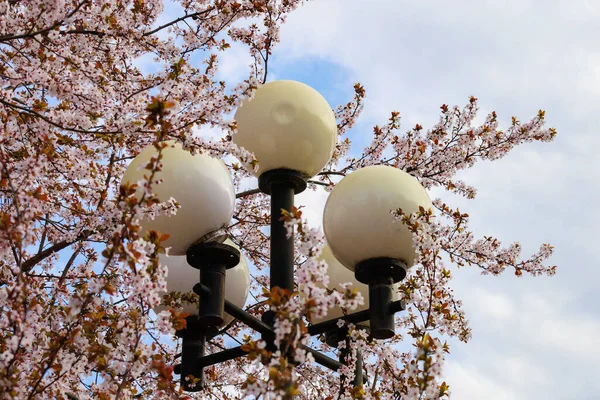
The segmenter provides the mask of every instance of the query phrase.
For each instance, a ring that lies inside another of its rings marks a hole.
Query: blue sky
[[[525,400],[552,399],[598,399],[600,391],[600,339],[599,287],[600,257],[596,251],[600,213],[595,206],[600,196],[600,160],[596,155],[600,140],[596,119],[600,111],[600,0],[456,0],[451,2],[427,0],[314,0],[291,14],[269,65],[269,79],[295,79],[315,87],[334,106],[351,99],[353,83],[361,82],[368,92],[363,117],[350,133],[356,153],[371,141],[372,125],[384,123],[392,109],[402,112],[402,132],[419,123],[427,129],[437,121],[440,104],[464,105],[472,94],[480,99],[480,118],[495,109],[505,128],[513,115],[526,121],[540,109],[545,109],[548,124],[557,128],[559,135],[552,144],[525,144],[497,162],[482,162],[459,176],[479,189],[476,200],[466,200],[438,191],[432,193],[471,215],[471,227],[478,236],[493,235],[507,244],[519,240],[526,255],[536,252],[540,244],[548,242],[557,248],[550,262],[560,267],[555,277],[482,276],[472,268],[453,269],[455,294],[462,299],[473,330],[473,339],[467,344],[453,342],[445,373],[455,399]],[[242,48],[234,46],[221,60],[221,78],[232,82],[245,76],[250,60]],[[306,206],[305,216],[318,227],[327,193],[308,191],[297,197],[297,204]],[[170,7],[166,14],[178,12]],[[152,60],[142,62],[149,68]]]

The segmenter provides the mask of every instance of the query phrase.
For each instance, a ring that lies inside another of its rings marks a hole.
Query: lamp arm
[[[245,356],[248,353],[240,346],[230,348],[222,351],[201,357],[197,359],[196,364],[197,368],[202,368],[234,359]],[[337,372],[344,364],[325,355],[316,350],[304,345],[299,346],[304,350],[312,354],[315,362],[333,371]]]
[[[225,312],[232,316],[263,335],[274,335],[271,327],[226,299],[225,298],[224,303]],[[309,326],[308,331],[309,335],[313,336],[327,332],[337,327],[338,321],[342,320],[351,323],[359,323],[369,320],[370,316],[370,309],[357,312]],[[394,314],[405,309],[402,300],[398,300],[389,303],[389,312]],[[210,296],[211,292],[209,288],[201,284],[196,284],[193,289],[195,293],[202,297],[202,295],[206,296]]]
[[[271,338],[275,337],[273,328],[251,314],[245,311],[225,298],[224,306],[225,312],[229,314],[240,321],[263,335],[263,337]],[[206,356],[199,358],[198,361],[203,367],[240,357],[246,354],[239,346]],[[316,362],[336,372],[343,364],[305,345],[300,345],[302,349],[312,354]],[[197,283],[194,287],[194,292],[201,296],[210,296],[211,291],[205,286]]]
[[[337,328],[340,320],[354,324],[366,321],[370,319],[371,310],[365,310],[346,315],[338,318],[329,320],[309,326],[308,329],[310,336],[325,333]],[[394,314],[405,309],[402,300],[389,302],[389,312]]]
[[[225,299],[224,304],[225,312],[229,314],[240,321],[263,335],[263,337],[275,337],[272,327],[262,321],[229,301]],[[311,336],[323,333],[337,326],[337,322],[340,320],[356,323],[368,320],[370,315],[369,310],[365,310],[359,312],[311,326],[308,329]],[[196,361],[203,367],[245,356],[247,353],[239,346],[201,357]],[[343,364],[305,345],[299,346],[304,350],[311,353],[317,363],[333,371],[338,371]],[[211,292],[209,288],[201,284],[194,285],[194,292],[201,296],[210,296]],[[395,313],[403,309],[402,300],[389,303],[389,312]]]
[[[274,337],[274,332],[270,326],[234,304],[230,301],[224,298],[224,311],[232,316],[263,335]],[[194,292],[201,297],[211,295],[211,289],[199,283],[193,287]]]

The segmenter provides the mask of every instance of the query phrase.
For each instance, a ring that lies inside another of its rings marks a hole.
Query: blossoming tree
[[[164,232],[140,232],[139,221],[145,211],[176,212],[176,201],[162,203],[152,194],[153,176],[161,167],[159,161],[148,166],[145,195],[137,198],[135,185],[120,185],[126,166],[146,146],[175,139],[191,152],[207,152],[226,161],[237,188],[256,163],[252,155],[232,144],[236,126],[229,115],[266,80],[268,61],[279,38],[279,27],[302,0],[181,0],[182,15],[166,23],[156,23],[165,6],[161,0],[97,0],[5,1],[0,4],[0,198],[0,392],[4,398],[84,399],[89,398],[242,398],[246,396],[315,399],[355,398],[392,399],[435,398],[449,396],[449,387],[441,378],[443,357],[449,350],[443,338],[451,335],[468,342],[470,330],[459,300],[451,290],[453,266],[470,266],[493,276],[508,270],[515,274],[552,275],[556,268],[545,264],[553,249],[546,243],[533,256],[521,257],[519,243],[504,246],[494,237],[479,238],[469,230],[469,215],[436,198],[433,210],[407,215],[392,209],[390,216],[412,229],[420,261],[398,288],[407,309],[397,315],[397,335],[388,341],[370,340],[363,331],[350,327],[347,346],[363,349],[366,384],[353,388],[353,351],[340,375],[319,368],[302,352],[271,352],[239,323],[232,323],[209,343],[209,351],[219,351],[228,339],[244,343],[250,356],[206,368],[205,389],[197,395],[182,392],[172,370],[180,351],[172,333],[185,326],[185,314],[174,308],[156,315],[150,311],[160,303],[166,272],[157,255],[163,251]],[[393,111],[388,121],[374,128],[372,142],[358,157],[349,157],[350,141],[346,135],[360,115],[366,91],[357,83],[353,99],[335,108],[339,137],[332,160],[308,187],[331,189],[339,177],[366,166],[384,163],[412,174],[427,189],[439,187],[468,198],[476,197],[476,189],[455,178],[457,172],[474,166],[479,160],[497,160],[524,141],[551,141],[557,132],[545,127],[543,110],[526,123],[513,118],[511,125],[501,130],[494,112],[478,127],[473,122],[479,108],[473,96],[464,108],[442,105],[439,122],[428,130],[418,125],[402,134],[399,113]],[[305,224],[298,209],[284,216],[289,229],[296,228],[298,290],[311,296],[267,291],[246,309],[258,315],[270,308],[277,310],[277,344],[293,350],[309,340],[306,334],[310,313],[338,304],[351,307],[357,300],[352,293],[312,291],[327,271],[319,257],[323,243],[323,234]],[[262,228],[269,224],[268,197],[256,190],[240,190],[229,233],[255,267],[253,293],[267,288],[268,240]],[[254,60],[245,80],[232,85],[216,80],[219,59],[235,41],[244,45]],[[135,64],[142,55],[154,55],[157,72],[143,73]],[[208,139],[198,133],[204,126],[222,132],[222,138]],[[414,351],[404,352],[396,345],[404,340],[414,342]]]

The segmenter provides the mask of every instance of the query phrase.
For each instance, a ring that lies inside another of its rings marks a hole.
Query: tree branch
[[[241,198],[256,194],[261,192],[262,191],[258,188],[254,189],[253,189],[242,192],[236,194],[236,198]]]
[[[78,4],[76,8],[63,19],[57,21],[51,26],[35,32],[26,33],[22,34],[4,36],[0,37],[0,42],[5,42],[13,40],[21,39],[26,38],[33,37],[40,34],[48,32],[54,29],[64,23],[64,21],[68,19],[74,15],[82,6],[88,2],[88,0],[85,0]]]
[[[319,172],[317,175],[321,176],[336,175],[342,176],[346,176],[346,173],[341,171],[321,171],[323,172]]]
[[[256,189],[252,189],[238,193],[236,194],[236,198],[242,198],[253,195],[261,192],[262,191],[258,188],[254,188]],[[330,186],[330,185],[326,183],[313,180],[308,180],[307,183],[319,185],[324,186]]]
[[[214,10],[214,8],[210,8],[208,9],[203,11],[190,14],[187,14],[172,21],[156,28],[154,30],[144,33],[143,36],[149,36],[177,23],[185,20],[189,18],[191,18],[195,19],[201,15],[205,14],[213,10]]]
[[[51,120],[45,116],[39,113],[28,108],[13,104],[2,99],[0,99],[0,103],[1,103],[8,107],[14,108],[35,116],[56,127],[60,129],[77,133],[94,134],[114,134],[121,133],[118,131],[92,131],[73,128],[65,127]]]
[[[66,264],[59,279],[58,286],[58,287],[62,286],[62,284],[69,270],[70,269],[81,250],[83,246],[80,244],[76,250],[75,250]]]
[[[23,262],[21,266],[21,271],[26,272],[30,271],[36,264],[40,262],[54,253],[59,251],[77,242],[85,239],[90,236],[94,232],[90,231],[85,231],[73,241],[63,241],[56,243],[50,247],[40,252]]]

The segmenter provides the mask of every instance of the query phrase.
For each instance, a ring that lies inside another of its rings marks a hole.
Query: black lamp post
[[[188,319],[187,328],[177,332],[182,339],[182,362],[178,370],[181,374],[181,383],[186,391],[198,391],[202,389],[202,371],[204,367],[247,355],[241,346],[204,356],[205,341],[216,333],[216,327],[223,322],[223,311],[260,333],[267,342],[271,342],[275,337],[272,326],[274,316],[268,312],[263,313],[262,321],[232,303],[224,298],[224,269],[234,267],[239,259],[239,252],[232,246],[210,242],[204,244],[191,246],[186,255],[190,265],[200,270],[200,282],[194,286],[194,290],[201,298],[198,315]],[[340,319],[350,323],[359,324],[366,321],[371,321],[371,336],[375,338],[388,338],[393,336],[393,315],[402,309],[402,301],[392,301],[391,285],[383,284],[369,285],[369,299],[376,307],[309,326],[308,332],[312,336],[327,333],[337,332],[336,341],[327,341],[334,347],[345,337],[343,328],[337,327]],[[277,215],[271,214],[271,255],[276,254],[272,259],[280,260],[280,264],[275,264],[272,260],[270,270],[271,286],[293,290],[293,262],[294,250],[292,246],[286,246],[293,238],[286,239],[287,233]],[[334,371],[339,370],[347,353],[340,352],[340,362],[306,346],[301,347],[312,354],[316,362]],[[293,206],[293,197],[289,202],[288,191],[281,190],[281,198],[276,199],[272,192],[272,205],[286,203],[290,211]],[[362,359],[359,353],[354,385],[362,384]],[[272,282],[289,283],[289,287],[283,287]],[[197,379],[186,380],[191,375]],[[372,285],[376,290],[371,290]],[[373,330],[374,325],[378,330]]]
[[[200,277],[192,290],[201,298],[197,311],[187,321],[187,328],[176,332],[182,339],[182,360],[176,371],[181,374],[181,383],[185,391],[200,391],[203,386],[203,369],[207,366],[244,356],[246,352],[239,346],[205,356],[205,341],[215,335],[223,323],[226,313],[258,332],[272,348],[275,335],[273,328],[275,315],[269,311],[259,319],[245,311],[238,305],[226,298],[226,286],[230,281],[228,275],[240,261],[240,252],[233,246],[223,243],[225,237],[214,233],[229,223],[233,209],[233,185],[223,165],[205,155],[193,156],[176,146],[163,149],[163,166],[164,182],[154,191],[162,200],[174,196],[181,205],[176,217],[160,217],[142,224],[144,228],[170,233],[171,254],[186,255],[188,264],[200,271]],[[400,208],[407,212],[415,212],[421,207],[432,207],[425,191],[416,180],[400,170],[390,167],[375,166],[361,169],[348,175],[338,183],[330,195],[325,207],[323,223],[328,244],[336,260],[336,267],[353,271],[356,280],[368,285],[368,308],[348,315],[340,315],[309,326],[307,331],[311,336],[327,333],[327,343],[334,345],[346,337],[344,329],[337,326],[340,319],[353,324],[368,323],[372,338],[385,339],[394,336],[394,314],[402,309],[402,302],[394,299],[394,284],[404,278],[407,270],[415,261],[411,232],[402,223],[393,221],[389,211]],[[246,102],[236,113],[238,129],[234,142],[254,153],[259,162],[258,183],[260,190],[271,198],[270,267],[270,287],[294,291],[294,243],[281,220],[282,210],[293,211],[294,195],[303,192],[310,177],[316,175],[330,159],[337,139],[337,126],[332,110],[320,94],[306,85],[291,81],[276,81],[264,85],[256,91],[254,99]],[[339,370],[347,353],[340,352],[340,362],[302,344],[303,349],[312,354],[316,362],[334,371]],[[152,149],[137,156],[123,179],[135,182],[140,179],[138,167],[147,163],[152,154]],[[358,353],[355,385],[362,384],[362,357]],[[189,278],[179,279],[178,283],[190,284]],[[329,261],[330,274],[336,272]]]

